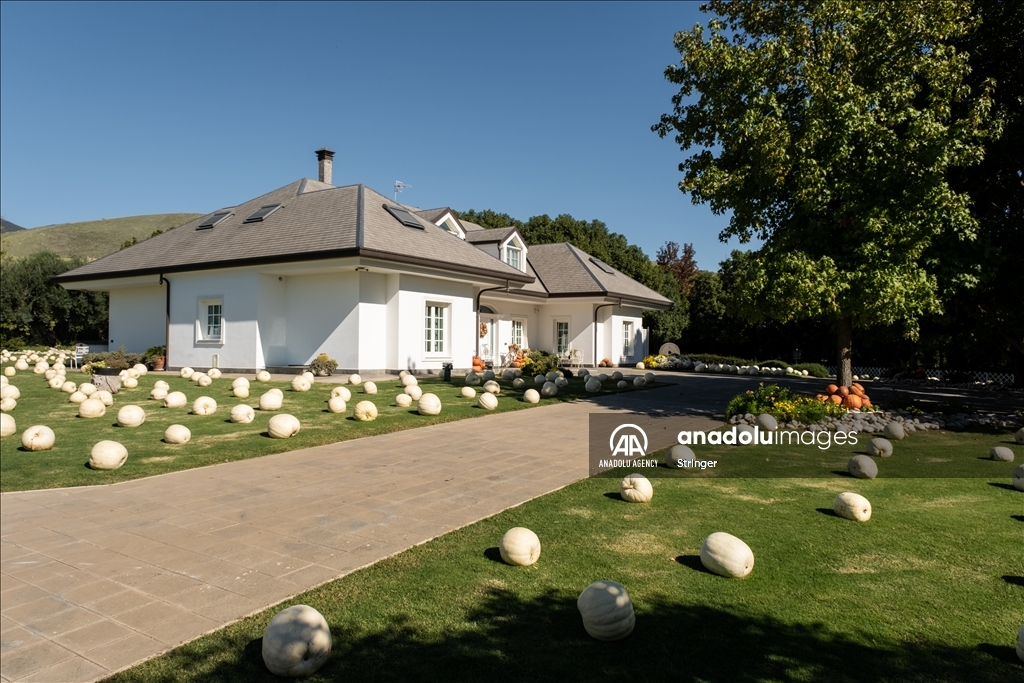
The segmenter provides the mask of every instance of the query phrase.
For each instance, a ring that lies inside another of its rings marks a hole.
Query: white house
[[[339,362],[339,371],[394,372],[403,369],[435,373],[447,362],[459,369],[469,368],[476,353],[499,365],[507,359],[509,344],[569,354],[590,366],[607,357],[613,364],[634,364],[648,352],[641,318],[643,310],[670,308],[673,302],[570,244],[528,245],[515,227],[489,229],[458,219],[450,209],[421,210],[394,202],[362,184],[336,187],[331,184],[332,151],[319,149],[320,180],[303,179],[236,206],[228,207],[62,274],[54,280],[66,288],[109,292],[111,347],[137,351],[165,343],[168,367],[215,367],[239,371],[298,369],[323,352]]]

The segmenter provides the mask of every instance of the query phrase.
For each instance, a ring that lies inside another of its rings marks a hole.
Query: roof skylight
[[[199,224],[196,228],[196,230],[201,230],[210,229],[231,215],[231,211],[220,211],[216,212]]]
[[[243,223],[246,224],[257,222],[261,222],[274,212],[280,208],[282,204],[263,205],[261,208],[244,220]]]
[[[607,264],[601,260],[595,257],[590,257],[590,261],[596,265],[599,268],[606,273],[614,275],[615,271]]]
[[[424,230],[424,226],[409,212],[402,208],[385,204],[383,206],[387,211],[404,225],[408,227]]]

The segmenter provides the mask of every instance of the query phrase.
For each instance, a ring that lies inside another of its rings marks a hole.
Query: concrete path
[[[701,406],[720,404],[675,383],[664,388],[478,418],[105,486],[12,493],[0,495],[0,678],[4,681],[93,681],[373,562],[581,479],[588,473],[588,420],[591,413],[614,417],[688,413],[687,429],[708,429],[720,425]],[[649,451],[669,445],[654,438]]]

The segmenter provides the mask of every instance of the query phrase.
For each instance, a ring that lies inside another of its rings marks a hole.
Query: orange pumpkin
[[[866,407],[868,408],[872,407],[872,404],[870,400],[867,396],[864,396],[862,400],[862,407]]]
[[[826,388],[826,393],[829,395],[834,395],[838,390],[838,389],[837,385],[833,384],[829,384]]]
[[[855,394],[850,394],[843,400],[843,405],[849,409],[860,409],[862,406],[862,399]]]
[[[820,401],[825,402],[828,400],[828,396],[827,396],[823,394],[816,394],[815,399]]]
[[[851,389],[855,391],[855,392],[859,392],[858,395],[863,395],[864,391],[864,390],[863,386],[859,383],[854,382],[851,386]]]
[[[839,386],[837,393],[844,398],[850,395],[850,389],[845,386]]]
[[[843,397],[837,394],[833,394],[828,397],[833,403],[837,405],[841,405],[843,401]]]

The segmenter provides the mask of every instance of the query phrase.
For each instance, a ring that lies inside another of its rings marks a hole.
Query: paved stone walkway
[[[0,496],[0,678],[4,681],[91,682],[373,562],[581,479],[588,473],[588,415],[636,413],[629,421],[642,423],[642,415],[672,413],[703,402],[676,384],[665,388],[483,417],[105,486],[10,493]],[[707,416],[687,417],[690,429],[708,429],[721,424]],[[654,436],[649,451],[669,445]]]

